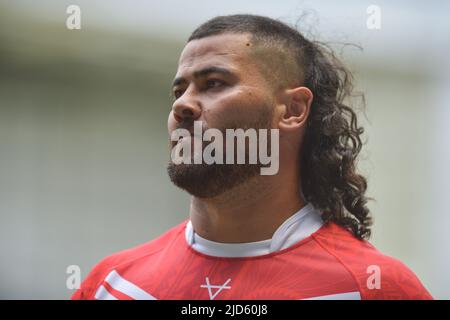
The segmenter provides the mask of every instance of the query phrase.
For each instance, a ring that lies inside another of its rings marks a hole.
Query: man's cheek
[[[204,110],[204,117],[209,127],[235,128],[237,124],[240,124],[239,127],[243,126],[247,123],[251,123],[255,116],[257,112],[253,106],[247,103],[241,99],[229,99],[218,105],[216,105],[216,108],[209,110]]]

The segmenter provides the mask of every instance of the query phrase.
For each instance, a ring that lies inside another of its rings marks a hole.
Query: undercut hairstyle
[[[358,125],[356,113],[350,102],[351,98],[356,96],[353,91],[353,75],[336,56],[331,48],[321,42],[309,40],[300,33],[297,29],[277,20],[261,16],[240,14],[216,17],[199,26],[189,37],[188,42],[194,40],[225,33],[250,34],[252,44],[260,55],[266,49],[272,62],[261,67],[272,68],[264,73],[273,76],[268,80],[274,83],[274,87],[293,86],[305,86],[313,92],[313,99],[300,152],[301,185],[304,198],[322,212],[322,219],[326,222],[331,221],[349,230],[359,239],[369,239],[371,231],[372,219],[366,202],[371,198],[366,197],[367,179],[356,172],[356,161],[362,147],[361,136],[364,130]],[[365,97],[360,94],[363,104]]]

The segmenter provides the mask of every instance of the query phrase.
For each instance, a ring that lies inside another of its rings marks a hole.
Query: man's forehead
[[[251,47],[250,38],[250,34],[220,34],[190,41],[185,47],[180,57],[179,64],[179,68],[190,68],[197,64],[214,63],[234,63],[245,62]]]

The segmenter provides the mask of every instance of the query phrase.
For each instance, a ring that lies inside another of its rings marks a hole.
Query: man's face
[[[202,121],[203,129],[216,128],[225,133],[225,129],[250,128],[260,129],[272,127],[272,114],[275,102],[271,87],[261,72],[260,61],[252,57],[253,44],[249,34],[223,34],[190,41],[184,49],[181,55],[178,68],[173,87],[174,102],[168,118],[168,131],[170,136],[175,129],[184,128],[193,131],[193,121]],[[211,197],[216,196],[258,174],[260,166],[247,164],[243,165],[219,164],[208,165],[204,164],[182,164],[176,165],[170,161],[168,168],[169,177],[179,187],[198,197]],[[178,143],[170,141],[170,145],[173,147]]]

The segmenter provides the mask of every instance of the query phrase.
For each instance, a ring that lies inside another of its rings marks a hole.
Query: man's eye
[[[177,99],[183,94],[183,91],[179,89],[175,90],[174,90],[173,94],[176,100]]]
[[[206,81],[206,86],[208,89],[215,88],[219,87],[225,84],[226,83],[221,80],[215,79],[210,79]]]

